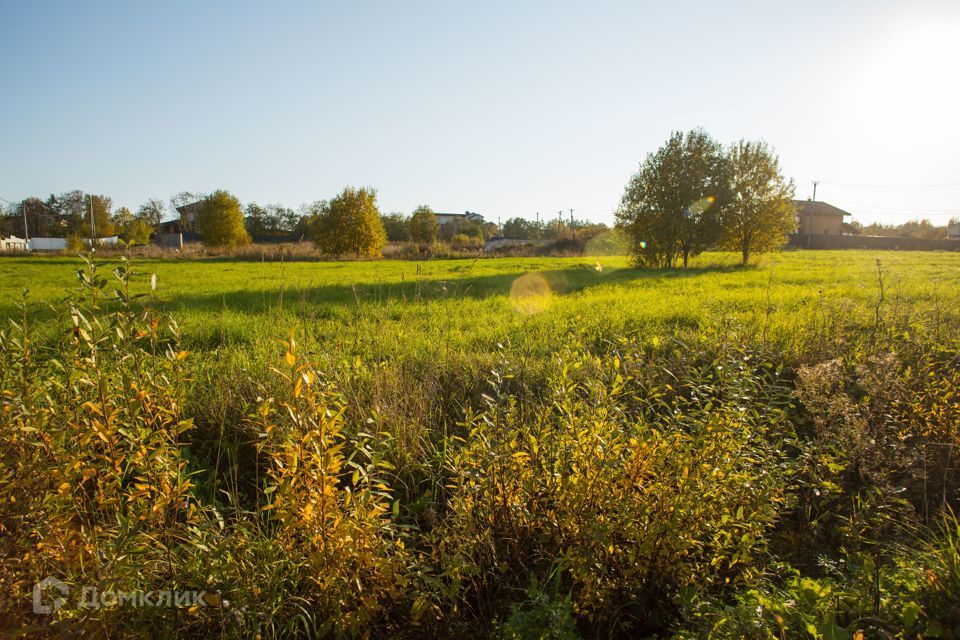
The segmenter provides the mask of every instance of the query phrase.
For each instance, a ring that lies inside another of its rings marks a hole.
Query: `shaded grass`
[[[263,349],[296,325],[325,345],[349,346],[360,355],[365,351],[396,354],[396,350],[435,351],[438,345],[466,351],[488,349],[505,336],[531,331],[552,337],[572,327],[615,332],[643,327],[690,328],[726,321],[750,324],[763,315],[773,335],[796,318],[842,302],[854,314],[866,314],[879,295],[875,253],[862,251],[786,253],[767,257],[758,266],[740,269],[731,254],[705,254],[689,270],[651,271],[630,269],[625,258],[511,258],[468,261],[309,263],[262,263],[215,261],[138,261],[138,271],[157,274],[156,304],[175,314],[183,327],[188,345],[207,349],[219,346]],[[888,289],[888,304],[942,304],[956,294],[960,280],[960,256],[948,253],[882,254]],[[29,289],[31,300],[53,302],[75,287],[78,260],[66,258],[7,258],[0,261],[0,315],[14,315],[14,302],[22,288]],[[548,310],[531,318],[517,312],[509,298],[510,286],[521,274],[543,273],[554,294]]]
[[[472,260],[288,263],[209,261],[138,261],[139,291],[150,294],[151,305],[174,315],[183,330],[184,346],[214,367],[264,374],[283,351],[282,340],[293,330],[304,352],[341,381],[357,375],[382,386],[386,364],[395,369],[393,385],[406,385],[399,378],[413,370],[427,386],[452,375],[459,402],[475,396],[472,372],[485,370],[501,349],[533,368],[565,346],[576,345],[603,354],[613,338],[676,337],[695,342],[730,332],[780,353],[788,365],[812,361],[832,343],[852,334],[844,328],[872,325],[880,292],[875,251],[808,251],[768,255],[758,265],[741,269],[732,254],[704,254],[687,270],[633,270],[625,257],[579,258],[512,258]],[[883,313],[896,315],[903,330],[909,329],[911,314],[956,314],[960,279],[960,256],[950,253],[881,254],[885,292]],[[55,303],[75,287],[78,260],[63,258],[8,258],[0,260],[0,316],[16,316],[15,303],[22,289],[28,288],[34,316],[48,325],[53,312],[37,302]],[[553,293],[544,311],[531,315],[519,311],[509,296],[512,283],[526,273],[542,273]],[[147,281],[149,273],[157,274],[157,291],[150,292]],[[369,412],[357,402],[358,419]],[[223,372],[210,376],[218,384]]]

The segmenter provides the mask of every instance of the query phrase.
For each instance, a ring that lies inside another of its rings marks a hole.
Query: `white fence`
[[[67,240],[64,238],[49,238],[38,237],[29,239],[29,251],[59,251],[67,249]]]
[[[26,240],[13,236],[6,238],[0,238],[0,252],[50,252],[63,251],[67,249],[67,238],[55,238],[37,237]],[[120,239],[116,236],[93,239],[85,238],[84,245],[88,248],[93,246],[110,247],[117,247]]]

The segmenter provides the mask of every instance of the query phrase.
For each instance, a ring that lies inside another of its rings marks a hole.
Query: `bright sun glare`
[[[957,128],[955,113],[960,96],[960,85],[957,81],[956,66],[960,56],[960,40],[943,25],[907,25],[884,38],[860,60],[862,72],[861,81],[852,83],[858,108],[857,115],[865,128],[876,133],[889,133],[913,136],[944,135],[943,126]]]

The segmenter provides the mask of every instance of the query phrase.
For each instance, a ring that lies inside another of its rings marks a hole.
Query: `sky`
[[[818,179],[817,198],[845,209],[861,222],[897,223],[924,216],[941,225],[960,212],[960,0],[756,2],[451,1],[219,2],[11,1],[0,3],[0,197],[10,200],[77,189],[110,195],[117,206],[135,208],[148,198],[227,189],[243,200],[292,206],[332,197],[346,185],[376,187],[381,211],[409,212],[421,203],[446,212],[478,211],[489,220],[558,215],[611,223],[624,187],[646,155],[665,142],[671,131],[702,127],[722,143],[761,138],[773,146],[800,199],[809,198]]]

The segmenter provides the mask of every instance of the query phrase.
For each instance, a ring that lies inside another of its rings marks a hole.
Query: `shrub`
[[[409,221],[410,235],[411,240],[423,245],[429,245],[437,240],[439,227],[436,216],[431,208],[425,205],[420,205],[413,213]]]
[[[926,623],[925,634],[929,637],[938,637],[960,638],[960,520],[952,513],[947,513],[941,522],[939,531],[920,547],[919,553],[915,554],[924,571],[922,589],[919,595],[920,606],[909,614],[916,613],[918,621]],[[914,624],[909,626],[920,626],[911,619]]]
[[[449,517],[433,534],[439,562],[457,600],[472,602],[482,611],[500,598],[502,590],[526,578],[527,572],[544,575],[558,562],[576,615],[609,632],[655,632],[665,621],[651,613],[669,607],[670,597],[693,583],[705,588],[737,580],[749,567],[781,500],[782,486],[765,461],[769,455],[757,430],[732,413],[716,411],[691,428],[672,423],[655,425],[625,420],[618,399],[624,392],[624,380],[614,372],[606,383],[586,387],[554,379],[554,409],[527,423],[515,400],[501,397],[491,411],[468,416],[469,435],[449,461],[450,486]]]
[[[67,238],[66,248],[69,253],[79,253],[85,250],[84,238],[79,234],[70,234]]]
[[[324,204],[310,221],[310,237],[324,252],[334,255],[353,254],[351,255],[379,257],[386,240],[386,234],[376,203],[376,192],[369,188],[356,189],[349,186],[328,203]]]
[[[391,493],[380,474],[391,466],[371,448],[371,436],[362,435],[351,443],[342,432],[345,403],[335,391],[322,383],[316,371],[307,363],[298,364],[292,335],[285,355],[286,371],[276,371],[289,391],[286,399],[268,399],[259,406],[255,420],[260,429],[259,451],[267,461],[263,511],[268,512],[274,544],[291,558],[300,558],[295,567],[303,582],[300,594],[320,619],[320,633],[330,629],[357,634],[368,628],[375,617],[402,592],[403,545],[391,521]]]
[[[128,286],[134,274],[125,261],[113,272],[118,282],[112,301],[117,311],[104,311],[101,291],[108,284],[91,262],[81,273],[82,297],[69,304],[68,333],[62,334],[55,353],[41,353],[33,343],[27,317],[0,335],[0,355],[4,404],[0,427],[5,444],[0,482],[0,529],[4,530],[3,569],[5,593],[29,594],[31,585],[47,575],[55,577],[71,587],[74,597],[54,615],[54,625],[94,629],[103,621],[128,612],[112,608],[84,608],[79,602],[80,586],[96,585],[100,592],[142,590],[176,582],[177,573],[168,556],[203,518],[190,492],[191,483],[179,441],[192,422],[181,414],[184,352],[178,349],[178,328],[138,308]],[[25,602],[7,600],[1,617],[28,620]]]
[[[458,250],[475,249],[482,247],[484,243],[481,237],[471,236],[461,233],[452,236],[450,240],[451,246]]]
[[[245,228],[243,211],[238,199],[227,192],[222,190],[218,190],[201,201],[196,214],[196,226],[206,246],[232,248],[250,244],[251,240]]]

